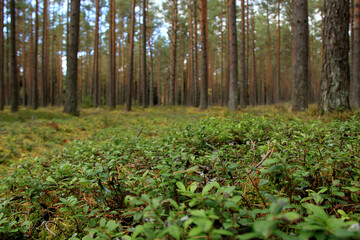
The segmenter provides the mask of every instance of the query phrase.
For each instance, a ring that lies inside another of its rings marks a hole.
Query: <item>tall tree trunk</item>
[[[199,104],[199,97],[198,82],[199,78],[198,55],[198,27],[197,8],[198,10],[197,4],[197,0],[195,0],[193,1],[194,5],[193,11],[194,13],[194,50],[195,54],[194,59],[195,67],[194,65],[195,71],[195,79],[193,88],[194,92],[194,107],[197,107]]]
[[[246,68],[246,49],[245,30],[246,32],[245,25],[245,1],[241,0],[241,71],[240,90],[240,106],[241,108],[245,108],[247,104],[246,102],[247,96],[247,87]]]
[[[115,45],[115,1],[110,1],[109,16],[109,24],[110,28],[109,33],[109,71],[108,92],[108,105],[110,109],[114,109],[116,105],[115,90],[115,71],[116,67],[115,55],[116,57],[115,50],[116,52]]]
[[[235,0],[228,0],[229,16],[229,23],[228,30],[230,34],[230,46],[229,50],[230,54],[230,66],[229,99],[228,106],[229,110],[236,110],[238,106],[239,93],[238,84],[238,56],[237,41],[236,18],[236,5]]]
[[[159,53],[158,58],[158,65],[157,74],[158,72],[157,77],[157,92],[158,104],[159,106],[163,104],[163,98],[161,82],[161,56]]]
[[[343,110],[349,108],[349,80],[350,76],[349,71],[349,18],[350,20],[349,1],[325,0],[324,9],[325,16],[324,23],[324,51],[323,74],[321,85],[321,98],[320,107],[323,112],[330,112],[336,110]]]
[[[47,106],[48,102],[48,36],[47,32],[48,26],[47,28],[48,17],[47,0],[44,0],[43,19],[43,34],[42,55],[42,105],[43,107]]]
[[[26,12],[24,7],[22,12],[23,16],[23,29],[21,43],[22,41],[22,52],[21,65],[23,70],[22,75],[22,102],[25,107],[27,104],[27,93],[26,95],[27,89],[26,79],[27,69],[27,61],[26,61],[28,50],[27,52],[26,45]]]
[[[137,90],[137,100],[138,106],[141,106],[142,104],[142,96],[143,98],[142,89],[142,51],[142,39],[141,32],[139,32],[138,37],[138,69]],[[139,24],[141,20],[141,18],[140,13],[138,17]],[[141,9],[140,10],[141,12]]]
[[[223,0],[221,0],[220,3],[220,74],[221,72],[220,81],[220,105],[223,106],[224,106],[225,99],[224,94],[225,91],[224,90],[225,85],[224,82],[224,63],[223,54],[224,50],[223,43],[224,45],[223,27]]]
[[[295,59],[294,60],[292,92],[292,111],[304,111],[308,106],[308,55],[309,44],[308,23],[308,9],[307,0],[299,0],[294,2],[294,11],[293,15],[294,21],[294,55]]]
[[[352,70],[353,72],[352,76],[352,80],[350,83],[350,101],[351,107],[355,108],[359,108],[360,106],[360,0],[354,0],[355,4],[354,5],[354,25],[353,32],[354,32],[353,36],[354,36],[352,56],[353,56],[352,62],[353,66]]]
[[[177,54],[177,27],[178,21],[177,17],[178,11],[178,2],[177,0],[173,0],[173,9],[174,9],[172,22],[171,41],[171,53],[170,60],[171,58],[170,83],[170,88],[169,97],[170,105],[175,105],[175,88],[176,74]]]
[[[200,21],[201,43],[201,79],[200,100],[200,110],[202,110],[207,109],[208,105],[208,61],[207,50],[208,52],[207,39],[207,0],[200,0]]]
[[[93,93],[94,106],[97,107],[100,105],[100,101],[99,96],[100,96],[99,91],[99,25],[100,9],[99,0],[96,0],[96,14],[95,27],[94,46],[94,51],[93,70],[93,79],[92,83]]]
[[[77,55],[79,47],[79,33],[80,11],[80,0],[71,0],[70,20],[69,35],[69,41],[68,47],[69,51],[67,54],[67,68],[66,91],[66,96],[65,101],[64,112],[73,115],[79,115],[77,108],[77,90],[78,66]]]
[[[277,13],[277,28],[276,55],[276,74],[274,90],[274,103],[279,103],[280,101],[280,83],[281,73],[280,68],[281,70],[280,61],[280,54],[281,40],[280,35],[281,37],[280,22],[280,0],[278,0]]]
[[[11,110],[12,112],[16,112],[18,111],[19,103],[19,86],[17,72],[17,56],[16,51],[17,53],[16,46],[16,27],[15,0],[10,0],[10,4],[11,26],[11,33],[10,52],[11,74]]]
[[[257,99],[257,84],[256,69],[256,65],[255,46],[255,19],[253,9],[252,7],[251,12],[251,24],[252,42],[252,59],[251,66],[252,64],[251,70],[252,68],[251,80],[252,84],[251,95],[251,103],[254,107],[256,105]]]
[[[3,31],[4,23],[3,24],[4,16],[4,0],[0,0],[0,110],[1,112],[4,108],[5,103],[4,79],[4,35]]]
[[[136,0],[132,0],[132,8],[131,19],[130,38],[129,54],[128,71],[128,78],[127,85],[126,104],[126,109],[127,111],[131,111],[132,90],[133,78],[133,70],[134,50],[134,43],[135,23],[135,12]]]
[[[148,46],[150,54],[150,68],[149,87],[149,106],[154,106],[154,70],[153,57],[153,53],[152,44],[153,38],[152,33],[150,29],[148,29],[149,36],[148,39]],[[149,26],[151,26],[150,22],[150,18],[148,17],[148,22]],[[147,9],[149,5],[148,5],[149,3],[147,1]],[[149,16],[148,14],[149,14],[147,10],[147,12],[147,16]]]
[[[272,61],[271,46],[271,42],[270,25],[269,6],[266,6],[266,11],[267,31],[267,55],[266,60],[267,58],[266,69],[266,85],[265,83],[266,89],[266,104],[272,104],[273,102],[273,97],[272,70]]]
[[[188,72],[187,99],[187,104],[189,105],[193,105],[194,103],[194,98],[193,94],[194,92],[193,90],[195,78],[194,54],[193,47],[193,36],[192,7],[192,0],[189,0],[188,4],[189,14],[188,26],[189,36],[188,47],[189,51],[188,56]]]
[[[32,89],[32,101],[31,99],[33,109],[37,109],[38,107],[38,77],[37,79],[38,74],[36,73],[38,73],[37,69],[38,63],[37,58],[38,60],[38,44],[39,32],[38,7],[39,9],[38,4],[39,6],[38,0],[36,0],[35,13],[35,32],[34,47],[34,51],[33,58],[34,56],[33,63],[33,70]]]
[[[226,58],[226,68],[225,85],[224,98],[224,100],[228,106],[229,101],[230,83],[230,42],[230,15],[229,11],[230,7],[229,6],[230,2],[231,1],[227,0],[226,6],[227,12],[227,39]]]
[[[53,30],[53,40],[52,38],[53,43],[51,44],[53,44],[52,49],[53,47],[52,56],[52,68],[51,93],[51,105],[54,106],[56,102],[55,102],[57,98],[57,93],[56,88],[58,80],[57,77],[57,66],[56,62],[57,54],[56,44],[57,40],[57,36],[54,28]],[[53,24],[55,24],[55,12],[53,15]]]
[[[143,0],[143,15],[142,32],[143,36],[142,37],[143,42],[142,45],[142,91],[143,95],[142,102],[142,107],[145,108],[148,106],[148,93],[147,88],[148,90],[147,83],[147,62],[146,58],[147,54],[146,48],[147,44],[147,32],[146,21],[147,13],[146,6],[147,8],[146,1],[147,0]]]

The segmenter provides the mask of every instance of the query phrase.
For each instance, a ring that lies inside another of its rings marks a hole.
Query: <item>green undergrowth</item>
[[[16,156],[8,156],[11,172],[1,179],[0,222],[0,239],[186,239],[190,238],[209,239],[360,239],[360,114],[351,112],[320,117],[315,108],[305,113],[292,114],[286,104],[269,108],[250,108],[234,114],[218,107],[202,112],[192,108],[168,108],[136,109],[132,112],[83,109],[80,118],[58,116],[48,119],[27,119],[23,121],[1,121],[1,131],[15,131],[11,139],[18,141],[24,137],[22,127],[38,124],[44,132],[52,129],[45,124],[57,123],[60,129],[70,129],[68,134],[54,130],[48,137],[66,139],[66,143],[55,144],[51,152],[43,153],[36,150],[36,156],[29,154],[26,149],[17,150],[29,155],[16,161]],[[33,144],[45,144],[48,140],[37,136]],[[53,115],[60,114],[55,108]]]

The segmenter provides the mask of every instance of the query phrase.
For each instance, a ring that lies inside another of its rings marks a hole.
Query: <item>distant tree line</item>
[[[360,0],[262,0],[241,0],[239,6],[235,0],[167,0],[160,7],[150,0],[98,0],[94,1],[66,0],[47,1],[13,0],[0,0],[0,109],[9,104],[13,112],[18,111],[19,105],[30,106],[34,109],[49,106],[64,106],[64,112],[78,115],[78,105],[96,107],[107,104],[110,109],[123,104],[129,112],[134,104],[144,107],[159,105],[184,105],[205,109],[209,106],[227,106],[231,110],[252,106],[292,101],[293,111],[303,111],[312,103],[318,103],[322,112],[359,108],[360,98]],[[168,31],[164,32],[164,21]]]

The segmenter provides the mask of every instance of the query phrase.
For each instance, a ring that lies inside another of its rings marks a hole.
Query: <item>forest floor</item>
[[[237,238],[241,239],[270,238],[306,239],[313,237],[324,237],[338,239],[355,238],[360,235],[360,111],[320,115],[316,106],[311,106],[306,112],[293,114],[288,103],[273,106],[251,107],[235,112],[230,112],[220,107],[212,107],[205,111],[184,107],[155,107],[146,109],[135,107],[133,111],[127,113],[121,106],[116,110],[109,111],[105,108],[92,108],[80,109],[81,117],[74,117],[63,114],[61,108],[41,108],[35,111],[25,108],[14,114],[7,109],[0,114],[0,238],[65,239],[109,239],[120,237],[125,239],[186,238]]]

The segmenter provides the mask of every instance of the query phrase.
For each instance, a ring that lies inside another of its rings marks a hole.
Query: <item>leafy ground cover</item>
[[[43,110],[36,112],[24,109],[17,115],[0,112],[2,170],[8,172],[1,177],[0,222],[0,239],[186,239],[190,238],[211,239],[359,239],[360,233],[360,114],[352,112],[319,117],[315,108],[305,113],[295,115],[290,113],[286,104],[271,108],[249,108],[244,112],[230,113],[221,108],[214,108],[203,112],[190,108],[169,108],[137,109],[131,112],[84,109],[80,118],[76,118],[63,115],[60,109]]]

